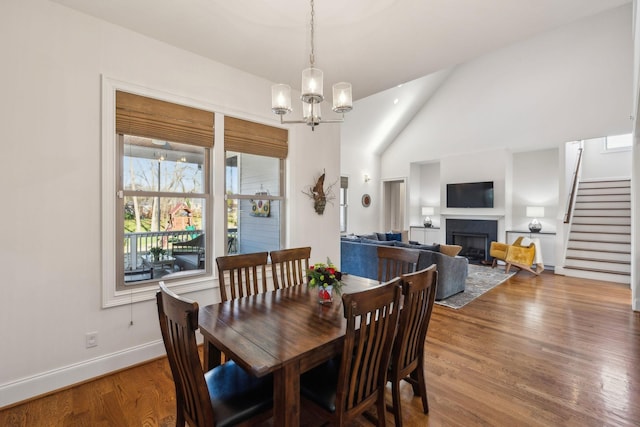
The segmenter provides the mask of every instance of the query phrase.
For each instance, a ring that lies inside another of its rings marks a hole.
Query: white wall
[[[189,99],[200,105],[211,105],[215,111],[277,126],[276,117],[270,113],[270,82],[87,16],[45,0],[5,0],[0,3],[0,33],[4,41],[2,51],[0,117],[4,146],[0,174],[6,206],[0,214],[0,233],[5,244],[0,245],[0,259],[3,275],[3,296],[0,300],[1,338],[0,407],[162,354],[155,302],[151,300],[127,306],[101,309],[101,107],[101,75]],[[288,246],[312,245],[314,259],[329,257],[339,262],[339,205],[328,205],[323,216],[318,216],[303,191],[325,168],[328,183],[339,179],[340,137],[338,126],[324,125],[312,132],[305,126],[291,128],[287,186]],[[215,163],[221,157],[221,140],[216,141],[214,161],[214,214],[220,217],[224,207],[223,189],[224,163]],[[214,279],[209,290],[188,295],[206,305],[219,297]],[[98,347],[85,349],[84,334],[91,331],[99,331]],[[226,240],[220,225],[215,229],[214,240]]]
[[[584,141],[584,145],[581,176],[582,180],[603,179],[627,179],[631,177],[631,170],[632,154],[631,150],[615,151],[605,151],[604,148],[605,137],[600,138],[595,138]]]
[[[434,207],[434,215],[431,216],[433,227],[440,227],[441,222],[440,215],[441,208],[440,177],[440,162],[434,162],[420,165],[419,171],[420,175],[420,185],[417,190],[419,195],[419,202],[416,206],[412,206],[411,210],[412,216],[411,226],[422,226],[424,218],[421,213],[421,207]]]
[[[560,178],[560,161],[558,148],[537,151],[514,153],[513,158],[511,224],[513,230],[519,231],[528,229],[531,218],[526,217],[526,206],[540,206],[545,208],[544,217],[538,219],[542,226],[542,232],[556,232],[557,219],[562,217],[564,206],[559,200]]]
[[[632,58],[631,19],[631,4],[621,7],[518,43],[458,66],[430,100],[383,154],[381,160],[381,178],[407,176],[410,163],[440,159],[463,153],[473,156],[478,151],[507,148],[514,152],[557,147],[564,142],[602,135],[620,134],[630,131]]]
[[[382,207],[381,199],[380,158],[374,151],[358,145],[348,144],[341,144],[341,162],[340,167],[342,175],[349,177],[348,201],[348,217],[347,232],[355,234],[368,234],[375,231],[382,232],[382,226],[380,222]],[[363,194],[368,194],[372,197],[370,207],[364,207],[361,202]],[[365,182],[363,177],[365,173],[370,177],[370,181]],[[346,122],[343,127],[349,127]],[[342,139],[345,135],[343,130]],[[347,117],[347,121],[351,118]]]

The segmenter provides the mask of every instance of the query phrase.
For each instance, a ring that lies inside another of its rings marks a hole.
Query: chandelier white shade
[[[301,78],[301,95],[303,120],[284,121],[283,116],[292,111],[291,102],[291,87],[285,84],[276,84],[272,86],[272,111],[279,116],[281,123],[305,123],[313,128],[320,123],[339,123],[344,121],[344,113],[352,110],[352,92],[351,83],[341,82],[334,84],[332,90],[333,100],[332,111],[343,115],[342,119],[322,120],[320,104],[324,101],[323,82],[323,71],[315,67],[314,36],[314,21],[315,15],[314,0],[311,0],[311,32],[311,42],[310,67],[303,70]]]
[[[283,84],[276,84],[272,86],[272,110],[275,114],[282,115],[286,114],[292,111],[291,104],[291,89],[289,85]]]

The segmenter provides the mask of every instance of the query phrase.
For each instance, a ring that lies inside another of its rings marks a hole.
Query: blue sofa
[[[377,247],[381,245],[403,247],[421,251],[417,267],[418,271],[436,263],[438,274],[438,282],[436,296],[436,300],[441,300],[458,293],[464,291],[468,270],[468,259],[458,256],[453,257],[437,252],[439,245],[416,245],[394,241],[380,241],[357,238],[341,238],[341,272],[358,276],[377,279],[378,267]]]

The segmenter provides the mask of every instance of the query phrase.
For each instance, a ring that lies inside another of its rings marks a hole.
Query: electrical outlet
[[[98,345],[98,332],[90,332],[85,334],[85,340],[86,348],[90,348],[95,347]]]

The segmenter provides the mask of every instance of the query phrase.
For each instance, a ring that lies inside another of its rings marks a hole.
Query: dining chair
[[[160,327],[175,386],[177,407],[176,426],[184,426],[186,421],[191,427],[214,426],[221,427],[263,421],[272,416],[273,398],[273,376],[258,378],[248,373],[232,361],[216,367],[205,373],[201,366],[195,334],[198,324],[198,303],[180,297],[167,288],[163,281],[159,283],[160,289],[156,295]]]
[[[267,291],[266,272],[266,268],[268,256],[268,252],[221,256],[216,258],[218,273],[221,301],[225,301],[265,292]],[[227,285],[229,286],[230,295],[227,294]]]
[[[343,294],[342,298],[346,322],[346,331],[341,356],[320,365],[301,375],[300,384],[301,396],[307,401],[313,402],[315,408],[320,408],[319,414],[335,425],[342,426],[373,406],[377,408],[377,426],[385,426],[385,386],[392,345],[398,322],[398,306],[401,295],[399,277],[380,286],[357,293]]]
[[[311,247],[301,247],[297,248],[285,249],[270,252],[272,275],[275,289],[284,288],[304,283],[306,271],[309,267],[309,263]]]
[[[407,273],[415,272],[420,254],[418,250],[403,248],[384,246],[377,246],[378,266],[378,282],[384,282]]]
[[[432,264],[429,268],[401,276],[402,282],[403,305],[399,317],[398,331],[395,338],[392,353],[388,379],[392,384],[392,397],[393,405],[391,409],[394,414],[395,426],[402,426],[402,415],[399,386],[402,379],[412,384],[414,396],[421,396],[424,414],[429,412],[424,369],[424,348],[428,326],[430,319],[436,294],[437,279],[438,275],[436,265]]]

